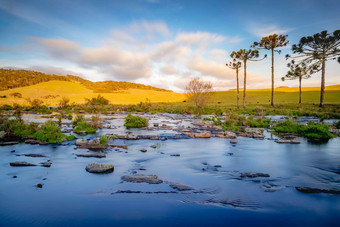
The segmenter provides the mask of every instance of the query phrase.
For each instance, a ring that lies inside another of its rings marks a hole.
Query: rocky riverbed
[[[219,127],[191,116],[166,114],[146,115],[150,123],[148,128],[126,130],[123,125],[125,115],[102,115],[105,126],[94,135],[77,136],[78,140],[59,144],[41,145],[37,143],[12,143],[0,147],[0,225],[22,225],[33,222],[37,225],[69,225],[77,219],[77,224],[101,223],[130,224],[156,224],[155,220],[163,220],[157,223],[176,224],[178,220],[187,225],[203,224],[210,225],[225,223],[242,224],[245,218],[249,221],[261,219],[263,225],[275,225],[279,219],[283,225],[330,225],[339,220],[340,202],[340,138],[335,138],[324,144],[311,144],[305,139],[290,134],[280,138],[263,129],[246,128],[242,133],[223,130]],[[42,122],[47,119],[37,115],[23,116],[26,121]],[[104,146],[99,144],[98,137],[104,134],[113,138]],[[69,121],[64,120],[62,128],[72,134]]]

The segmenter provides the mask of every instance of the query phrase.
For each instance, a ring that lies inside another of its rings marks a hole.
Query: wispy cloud
[[[268,24],[251,22],[246,26],[249,32],[255,36],[260,38],[274,34],[286,34],[294,29],[292,28],[288,28],[280,27],[279,25],[275,24]]]

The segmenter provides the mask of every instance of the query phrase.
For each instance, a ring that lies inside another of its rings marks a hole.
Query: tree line
[[[284,80],[290,80],[299,79],[299,103],[301,103],[301,80],[310,78],[312,74],[321,71],[320,102],[319,106],[323,108],[324,104],[325,80],[326,62],[330,60],[337,60],[340,64],[340,30],[337,30],[332,33],[325,31],[309,36],[301,38],[298,44],[292,45],[292,54],[286,54],[286,60],[290,59],[292,61],[286,65],[289,69],[286,75],[280,79]],[[266,53],[261,59],[259,51],[262,50],[269,50],[271,53],[271,105],[274,106],[274,84],[275,80],[274,73],[274,59],[275,53],[282,53],[277,48],[283,47],[288,45],[287,35],[281,35],[273,34],[262,38],[259,42],[254,42],[250,47],[250,49],[241,49],[237,51],[233,51],[229,56],[233,59],[225,65],[236,71],[237,95],[237,108],[239,108],[239,71],[243,63],[244,78],[243,95],[243,108],[246,108],[246,93],[247,65],[248,61],[260,61],[267,57]]]

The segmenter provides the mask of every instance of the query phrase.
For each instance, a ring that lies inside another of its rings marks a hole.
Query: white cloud
[[[286,34],[292,30],[294,29],[290,28],[282,28],[275,24],[264,24],[251,22],[251,23],[248,24],[247,27],[250,33],[260,38],[274,34]]]

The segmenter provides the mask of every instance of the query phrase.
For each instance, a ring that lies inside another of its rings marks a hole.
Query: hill
[[[68,97],[71,103],[81,104],[85,103],[85,99],[95,98],[99,94],[109,100],[111,104],[135,104],[149,100],[152,102],[181,102],[185,99],[185,95],[183,94],[166,91],[151,90],[145,89],[131,89],[121,90],[109,93],[102,92],[100,93],[95,92],[82,84],[75,82],[54,80],[24,87],[11,89],[3,91],[0,91],[0,105],[5,104],[13,105],[15,103],[23,105],[28,105],[27,98],[33,99],[37,98],[43,101],[46,106],[57,106],[62,97]]]
[[[109,93],[121,90],[134,89],[140,89],[160,91],[165,92],[170,91],[146,85],[134,83],[127,82],[113,81],[93,82],[82,78],[77,76],[69,75],[65,76],[57,75],[53,75],[27,70],[5,69],[0,69],[0,91],[21,87],[29,86],[41,83],[55,80],[62,81],[75,82],[79,83],[83,85],[94,92],[99,93]]]

